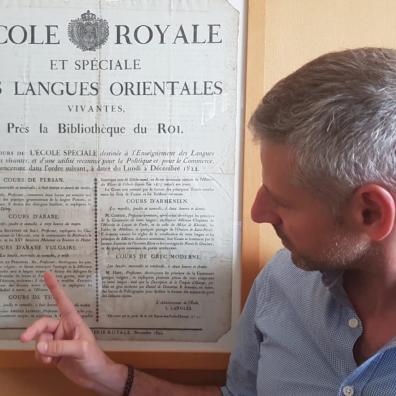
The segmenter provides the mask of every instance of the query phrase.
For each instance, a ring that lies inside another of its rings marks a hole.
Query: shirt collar
[[[322,273],[322,281],[323,285],[327,288],[333,297],[342,304],[350,306],[351,304],[348,297],[343,285],[343,277],[344,271],[326,271]]]
[[[323,271],[322,273],[321,271],[322,277],[322,282],[324,286],[330,289],[335,287],[336,286],[342,281],[343,277],[343,271]]]

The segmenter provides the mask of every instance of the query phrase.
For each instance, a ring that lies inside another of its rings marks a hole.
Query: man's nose
[[[265,190],[263,185],[258,191],[251,209],[251,217],[254,222],[259,223],[268,223],[276,225],[281,223],[281,219],[275,211],[275,206],[272,199]]]

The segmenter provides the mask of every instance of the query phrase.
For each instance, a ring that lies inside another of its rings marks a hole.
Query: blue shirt
[[[369,359],[359,366],[354,362],[353,347],[362,332],[361,323],[342,286],[342,273],[332,273],[308,272],[295,267],[287,250],[281,250],[258,276],[252,288],[241,317],[236,348],[231,357],[227,377],[226,387],[221,388],[224,396],[249,396],[253,395],[266,396],[336,396],[386,396],[396,396],[396,340],[389,343]]]

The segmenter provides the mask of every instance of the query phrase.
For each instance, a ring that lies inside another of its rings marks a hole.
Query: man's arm
[[[130,393],[131,396],[180,396],[220,396],[221,392],[219,388],[214,386],[191,386],[172,383],[155,377],[138,370],[134,370],[134,377],[132,389]],[[67,375],[71,380],[94,391],[99,394],[109,396],[121,396],[127,379],[128,370],[126,365],[117,363],[106,356],[104,365],[100,367],[98,375],[87,376],[84,384],[81,383],[81,378],[84,374],[83,370],[75,372],[75,377],[80,376],[78,380],[72,375]],[[81,354],[77,349],[84,349],[83,344],[80,345],[74,341],[63,341],[38,342],[37,347],[37,351],[43,360],[50,358],[52,362],[61,359],[81,359]],[[94,357],[97,353],[91,353],[90,356]],[[87,351],[93,347],[86,346]],[[88,355],[85,360],[90,359]],[[75,342],[75,346],[71,345]]]
[[[54,275],[46,272],[45,281],[58,306],[60,318],[56,319],[44,317],[38,320],[25,330],[21,337],[21,342],[36,341],[36,358],[45,363],[53,363],[69,379],[79,385],[93,390],[99,394],[109,396],[122,396],[128,373],[127,366],[112,361],[99,347],[93,334],[76,310],[74,306],[56,279]],[[221,395],[220,388],[213,386],[191,386],[175,384],[135,370],[131,396],[170,396],[217,396]]]
[[[143,372],[136,370],[134,384],[132,388],[131,396],[170,396],[168,395],[177,396],[219,396],[222,394],[219,388],[214,386],[191,386],[176,384],[156,378]]]

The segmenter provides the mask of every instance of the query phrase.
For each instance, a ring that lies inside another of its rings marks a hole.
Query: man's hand
[[[36,358],[45,363],[54,363],[62,373],[76,384],[93,390],[100,394],[110,396],[118,396],[122,394],[128,370],[125,365],[114,363],[97,345],[94,335],[78,313],[53,274],[45,272],[44,279],[46,284],[55,300],[59,310],[60,318],[56,319],[44,317],[38,320],[25,330],[20,338],[22,342],[36,340]],[[221,396],[220,388],[213,386],[190,386],[174,384],[139,371],[135,369],[135,374],[132,395],[141,396]]]
[[[127,374],[127,367],[114,362],[104,354],[97,344],[94,335],[78,313],[70,300],[52,273],[44,273],[45,282],[57,304],[60,316],[59,320],[43,316],[24,331],[20,338],[21,342],[36,341],[36,358],[43,363],[54,363],[64,375],[77,384],[104,394],[121,394]]]

